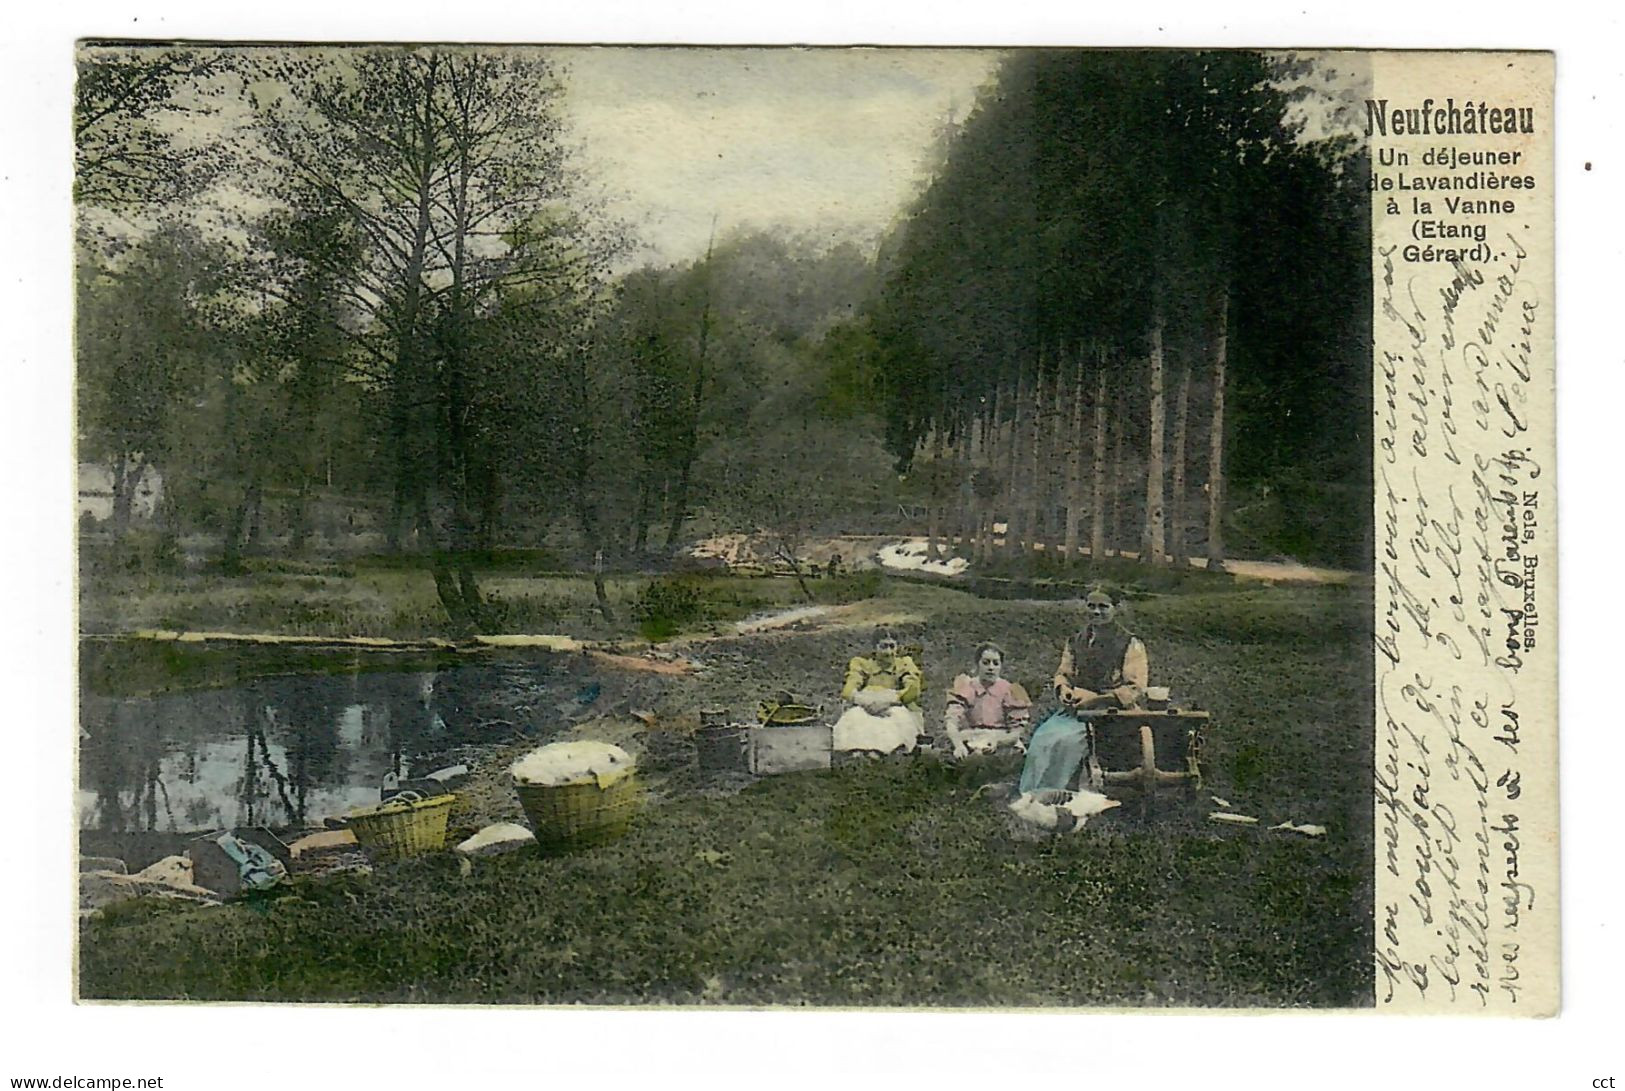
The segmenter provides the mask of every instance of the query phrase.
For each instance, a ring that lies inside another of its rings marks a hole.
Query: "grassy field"
[[[658,683],[658,727],[635,736],[659,798],[624,842],[581,855],[548,859],[533,853],[480,861],[465,876],[449,853],[346,877],[300,882],[270,901],[191,910],[134,901],[86,920],[81,937],[81,994],[88,998],[999,1006],[1068,1004],[1345,1006],[1370,1003],[1370,662],[1364,594],[1356,588],[1270,588],[1221,583],[1136,602],[1131,623],[1151,648],[1153,677],[1214,711],[1208,790],[1262,820],[1258,828],[1208,822],[1209,800],[1174,798],[1147,822],[1128,805],[1061,839],[1026,835],[978,786],[1014,778],[1015,765],[986,760],[951,767],[924,756],[764,780],[726,798],[701,790],[680,728],[707,704],[743,708],[778,687],[833,706],[841,665],[865,634],[834,630],[736,636],[695,646],[707,670]],[[934,694],[985,636],[1005,641],[1014,676],[1033,684],[1050,671],[1062,637],[1077,624],[1075,604],[980,600],[956,591],[887,583],[878,605],[912,621]],[[1328,836],[1312,840],[1262,828],[1285,819],[1327,826]]]

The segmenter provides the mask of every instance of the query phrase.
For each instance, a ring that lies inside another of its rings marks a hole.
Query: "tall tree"
[[[1172,458],[1172,480],[1170,509],[1171,539],[1170,559],[1179,567],[1184,567],[1187,559],[1186,483],[1187,437],[1188,433],[1190,370],[1188,363],[1182,361],[1179,368],[1175,408],[1175,423]]]
[[[1208,570],[1222,570],[1225,558],[1223,533],[1225,480],[1224,473],[1225,413],[1225,392],[1227,379],[1228,333],[1228,295],[1219,295],[1217,304],[1212,352],[1212,402],[1210,432],[1208,480],[1207,565]]]
[[[345,295],[366,318],[351,332],[389,398],[389,442],[394,454],[395,536],[408,527],[427,545],[437,592],[454,626],[469,631],[483,624],[484,602],[468,555],[475,542],[473,508],[492,487],[495,440],[490,421],[498,401],[489,370],[480,368],[471,350],[479,321],[517,292],[526,308],[551,308],[563,316],[583,316],[581,300],[595,296],[613,250],[563,203],[577,191],[560,136],[557,79],[544,55],[434,48],[375,48],[337,59],[301,54],[270,61],[258,73],[253,95],[276,197],[288,204],[308,200],[346,216],[356,231],[365,259]],[[573,348],[585,335],[562,320],[541,325]]]
[[[691,385],[684,395],[685,424],[678,456],[678,469],[671,522],[666,537],[665,548],[668,554],[676,550],[688,514],[689,496],[695,464],[701,453],[701,433],[711,361],[709,355],[712,326],[712,263],[714,247],[715,221],[713,219],[712,236],[701,271],[701,286],[702,296],[693,357]]]
[[[1090,512],[1091,516],[1090,547],[1091,561],[1098,561],[1106,556],[1106,497],[1107,381],[1103,350],[1097,357],[1097,382],[1094,405],[1092,481]]]
[[[1164,328],[1160,312],[1152,320],[1148,373],[1149,385],[1149,432],[1146,481],[1145,520],[1140,559],[1145,563],[1160,564],[1164,557],[1166,525],[1164,499],[1165,453],[1165,419],[1163,337]]]
[[[1071,412],[1067,435],[1066,485],[1065,490],[1066,512],[1064,551],[1068,563],[1076,564],[1079,559],[1081,521],[1083,512],[1082,479],[1084,443],[1085,371],[1083,354],[1080,350],[1075,361],[1071,405]]]

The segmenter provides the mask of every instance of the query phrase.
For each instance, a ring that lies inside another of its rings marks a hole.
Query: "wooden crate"
[[[755,726],[750,729],[749,759],[751,771],[759,776],[830,768],[833,745],[833,730],[829,724],[814,723],[801,725],[777,726]]]

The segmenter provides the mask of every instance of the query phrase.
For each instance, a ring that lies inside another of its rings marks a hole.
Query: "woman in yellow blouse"
[[[848,665],[842,698],[850,704],[833,728],[833,747],[835,751],[912,752],[923,729],[923,716],[918,705],[922,681],[920,669],[911,657],[899,654],[897,638],[889,629],[877,631],[873,655],[852,657]]]

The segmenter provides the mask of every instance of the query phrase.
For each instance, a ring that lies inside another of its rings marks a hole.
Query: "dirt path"
[[[1349,571],[1305,565],[1295,561],[1270,561],[1229,558],[1224,561],[1224,571],[1238,578],[1278,583],[1341,584],[1349,582],[1355,574]],[[973,577],[977,574],[974,565],[954,574],[942,570],[942,565],[936,565],[927,570],[945,580]],[[922,554],[927,543],[924,538],[903,540],[897,544]],[[1110,555],[1125,560],[1139,560],[1140,554],[1134,551],[1120,551]],[[1206,558],[1187,558],[1188,567],[1205,570],[1207,566]],[[905,570],[903,565],[888,565],[883,558],[881,564],[886,571]],[[1086,558],[1091,554],[1087,547],[1079,547],[1078,556]],[[1002,539],[994,538],[995,548],[1002,547]],[[1036,548],[1043,551],[1045,543],[1036,543]],[[916,564],[907,567],[917,569],[921,566]]]
[[[847,535],[810,542],[802,548],[803,562],[820,568],[839,555],[842,566],[850,570],[877,566],[888,572],[924,572],[947,581],[977,576],[975,564],[953,571],[945,563],[925,560],[927,541],[924,537],[869,535]],[[1295,561],[1252,560],[1232,558],[1225,561],[1223,570],[1241,579],[1280,583],[1343,584],[1354,578],[1354,572],[1302,564]],[[717,536],[697,543],[689,550],[693,556],[723,562],[726,566],[772,567],[778,562],[767,545],[743,534]],[[1136,551],[1121,551],[1111,555],[1126,560],[1140,559]],[[1193,568],[1206,569],[1206,558],[1190,558],[1187,563]],[[1079,557],[1091,556],[1086,546],[1078,549]],[[1002,547],[1002,538],[994,537],[994,548]]]

